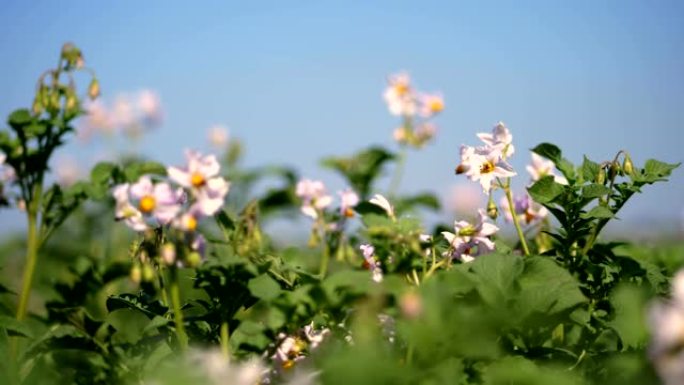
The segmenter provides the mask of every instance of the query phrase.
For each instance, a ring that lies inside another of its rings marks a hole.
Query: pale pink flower
[[[661,301],[655,302],[649,307],[648,318],[651,333],[651,339],[649,347],[649,354],[659,375],[666,385],[684,384],[684,270],[679,270],[672,281],[671,300],[667,302]]]
[[[523,223],[528,224],[541,220],[548,216],[548,210],[543,206],[533,201],[526,192],[524,195],[517,195],[513,197],[514,209],[519,221]],[[505,220],[512,223],[513,219],[508,201],[505,196],[500,199],[501,212],[503,212]]]
[[[5,163],[7,158],[6,154],[0,151],[0,183],[9,183],[13,182],[16,178],[16,173],[13,167],[6,163]]]
[[[567,180],[566,178],[555,173],[555,166],[553,162],[533,152],[531,154],[532,160],[530,164],[526,166],[526,170],[527,170],[531,177],[532,181],[536,181],[542,178],[542,177],[550,175],[554,177],[555,182],[560,184],[567,185]]]
[[[208,216],[214,215],[223,205],[230,186],[229,182],[219,175],[220,171],[220,164],[214,155],[203,155],[197,151],[186,150],[187,167],[183,168],[173,167],[168,167],[167,171],[169,178],[182,186],[190,189],[194,198],[196,199],[197,207],[202,214]]]
[[[215,125],[210,128],[208,133],[209,141],[211,145],[217,148],[224,149],[227,145],[229,140],[229,136],[228,129],[221,125]]]
[[[116,202],[115,211],[115,216],[116,220],[123,220],[125,224],[135,231],[145,231],[148,227],[143,217],[142,212],[135,207],[130,201],[129,196],[130,185],[126,183],[119,185],[115,186],[113,190],[113,196]]]
[[[181,192],[173,189],[168,183],[161,182],[154,184],[149,176],[142,176],[135,184],[131,185],[129,192],[132,199],[137,202],[137,209],[144,215],[150,216],[156,219],[160,225],[165,225],[170,223],[176,216],[180,212],[181,206],[180,207]]]
[[[296,190],[296,194],[303,202],[301,209],[302,213],[314,219],[318,218],[319,214],[332,203],[332,197],[328,193],[323,182],[318,180],[302,179],[297,183]]]
[[[486,146],[499,149],[503,157],[507,158],[514,154],[515,149],[512,143],[513,136],[503,122],[498,122],[493,128],[491,133],[478,133],[477,136],[484,142]]]
[[[353,208],[359,203],[359,196],[350,188],[339,192],[340,198],[340,214],[344,217],[350,218],[354,216]]]
[[[155,126],[161,123],[163,116],[160,99],[157,93],[151,90],[146,89],[139,92],[137,96],[137,107],[140,112],[141,118],[146,126]]]
[[[495,225],[487,221],[487,216],[485,212],[481,210],[479,212],[479,220],[477,224],[473,225],[466,221],[456,221],[454,225],[455,232],[442,232],[442,234],[451,246],[451,250],[450,257],[461,260],[463,262],[470,262],[477,256],[493,251],[496,245],[488,238],[492,235],[498,232],[499,228]]]
[[[369,244],[363,244],[359,246],[359,247],[362,252],[364,259],[363,267],[371,271],[372,275],[372,280],[376,282],[381,282],[383,279],[383,274],[380,261],[375,257],[374,252],[375,251],[373,246]]]
[[[421,115],[425,117],[431,117],[443,111],[445,106],[443,96],[440,94],[423,94],[420,96],[421,108]]]
[[[408,74],[403,72],[391,76],[388,80],[388,86],[383,95],[386,103],[391,114],[399,116],[411,116],[415,115],[417,107],[416,102],[416,96],[410,84],[410,78]]]
[[[492,184],[496,178],[508,178],[516,175],[511,166],[502,159],[500,149],[496,147],[482,147],[474,148],[465,146],[461,152],[462,159],[457,172],[461,169],[470,180],[475,181],[479,181],[485,193],[489,193],[492,187]]]

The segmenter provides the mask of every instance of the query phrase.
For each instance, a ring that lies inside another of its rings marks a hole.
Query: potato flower
[[[296,190],[296,194],[303,202],[301,209],[302,213],[314,219],[318,218],[320,212],[330,205],[332,202],[332,197],[326,193],[327,191],[323,182],[318,180],[302,179],[297,183]]]
[[[526,192],[525,194],[516,196],[513,197],[514,207],[515,212],[520,221],[529,224],[543,219],[548,216],[548,209],[537,203],[532,200]],[[513,217],[506,197],[502,197],[500,202],[501,210],[504,214],[504,217],[507,222],[513,222]]]
[[[456,221],[454,225],[455,232],[442,232],[442,234],[451,246],[451,251],[449,256],[464,262],[470,262],[480,255],[493,251],[496,245],[488,238],[492,235],[498,232],[499,228],[494,224],[487,222],[487,215],[483,210],[479,210],[479,222],[474,225],[466,221]]]
[[[555,182],[560,184],[567,185],[567,180],[566,178],[555,173],[555,167],[553,162],[535,153],[531,153],[532,160],[530,164],[526,166],[526,170],[527,170],[531,177],[532,181],[536,181],[542,178],[542,177],[550,175],[554,177]]]
[[[220,165],[215,155],[203,155],[198,152],[186,150],[187,165],[185,168],[171,167],[166,168],[168,175],[171,180],[190,190],[193,197],[196,201],[198,211],[203,215],[208,216],[214,215],[223,205],[230,186],[229,182],[219,175],[220,169]]]
[[[386,103],[391,114],[399,116],[412,116],[416,114],[417,107],[416,102],[416,96],[410,84],[410,76],[406,73],[402,72],[391,76],[388,80],[388,86],[383,95]]]

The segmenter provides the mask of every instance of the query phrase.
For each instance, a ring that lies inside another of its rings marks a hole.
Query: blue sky
[[[182,2],[5,1],[0,16],[0,50],[2,57],[0,113],[4,116],[16,107],[29,105],[37,76],[55,61],[61,43],[71,40],[83,49],[87,63],[98,72],[105,99],[122,92],[150,88],[159,92],[165,109],[165,125],[144,139],[139,150],[162,162],[181,162],[184,147],[206,148],[206,128],[221,122],[247,143],[247,164],[282,163],[298,167],[305,176],[321,178],[338,188],[342,181],[318,166],[318,160],[325,155],[348,153],[374,143],[392,147],[391,132],[398,122],[386,112],[381,96],[387,74],[402,70],[409,71],[419,89],[443,92],[448,109],[437,121],[440,130],[436,142],[420,152],[410,153],[403,191],[434,190],[443,196],[454,183],[465,182],[452,175],[461,143],[476,143],[475,132],[487,131],[500,119],[511,128],[518,151],[512,163],[522,175],[518,185],[525,184],[524,166],[530,157],[523,151],[545,140],[561,145],[569,159],[579,162],[584,153],[597,160],[608,160],[620,149],[629,150],[637,165],[652,156],[669,162],[682,162],[684,89],[684,3],[677,1],[640,2],[632,1],[490,1],[284,2]],[[653,187],[630,203],[622,217],[629,223],[679,225],[684,207],[684,172],[678,169],[670,184]],[[83,145],[69,145],[63,152],[88,160]],[[0,224],[7,227],[12,213],[1,211]]]

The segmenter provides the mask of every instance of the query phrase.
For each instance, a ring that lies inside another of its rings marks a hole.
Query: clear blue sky
[[[508,123],[519,151],[513,162],[525,183],[524,166],[530,157],[522,151],[544,140],[560,144],[570,159],[579,162],[583,153],[597,160],[606,160],[620,149],[628,149],[638,164],[651,156],[670,162],[682,162],[684,93],[684,1],[621,1],[470,1],[371,2],[275,1],[271,2],[67,1],[4,1],[0,15],[0,51],[2,55],[0,115],[29,104],[37,75],[54,61],[62,42],[73,41],[83,49],[88,64],[96,69],[106,98],[119,92],[150,88],[159,91],[166,111],[166,124],[143,141],[141,150],[160,161],[180,162],[184,147],[206,147],[206,128],[215,123],[225,124],[248,144],[247,164],[284,163],[298,167],[306,175],[325,179],[340,188],[339,180],[317,166],[323,155],[348,153],[368,144],[392,145],[391,132],[397,123],[387,112],[381,97],[386,75],[399,70],[409,71],[420,89],[440,91],[446,96],[447,111],[437,120],[440,130],[436,142],[423,151],[410,154],[404,191],[432,189],[443,195],[457,179],[453,174],[461,143],[476,143],[475,132],[489,130],[499,119]],[[647,189],[645,196],[636,198],[623,214],[624,220],[678,224],[684,208],[684,171],[678,169],[670,184]],[[10,213],[1,211],[0,225],[7,226]],[[79,155],[78,145],[65,150]]]

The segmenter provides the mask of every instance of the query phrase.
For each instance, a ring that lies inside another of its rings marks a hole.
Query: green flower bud
[[[91,100],[95,100],[100,94],[100,88],[99,81],[95,78],[93,78],[90,83],[88,90],[88,95]]]
[[[130,279],[136,284],[141,282],[142,276],[142,271],[140,266],[136,264],[131,268],[130,275]]]
[[[201,255],[197,252],[192,251],[188,254],[186,258],[186,263],[188,267],[194,268],[200,265],[201,261]]]
[[[43,105],[40,97],[38,95],[34,100],[32,107],[32,111],[34,115],[40,115],[43,111]]]
[[[154,280],[155,274],[154,268],[150,265],[145,263],[142,267],[142,280],[146,282],[150,282]]]
[[[496,220],[498,216],[498,208],[496,204],[490,199],[487,206],[487,216],[493,220]]]
[[[624,171],[627,175],[633,175],[634,171],[634,167],[631,159],[629,155],[625,155],[625,156],[622,167]]]
[[[160,255],[165,264],[166,264],[170,266],[174,264],[176,260],[176,249],[174,244],[172,243],[167,243],[161,246]]]
[[[610,166],[608,174],[609,180],[613,180],[620,174],[621,170],[620,165],[616,162],[612,162]]]
[[[598,184],[604,184],[606,179],[606,173],[604,168],[602,166],[596,176],[596,180],[594,181]]]

